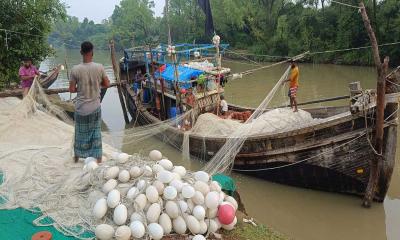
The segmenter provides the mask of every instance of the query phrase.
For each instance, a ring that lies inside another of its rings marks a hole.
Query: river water
[[[365,209],[361,207],[361,199],[356,197],[292,187],[269,182],[239,174],[232,173],[236,182],[247,212],[259,222],[267,225],[293,239],[304,240],[352,240],[356,239],[371,240],[379,240],[383,239],[396,240],[400,239],[400,165],[397,164],[388,194],[383,204],[374,203],[371,209]],[[368,67],[346,66],[311,64],[300,64],[300,86],[298,94],[298,102],[348,94],[348,83],[355,81],[360,81],[363,88],[374,88],[376,76],[374,68]],[[287,66],[279,66],[258,71],[241,79],[229,82],[225,89],[225,96],[228,102],[248,106],[257,107],[284,72]],[[150,139],[135,145],[123,145],[124,138],[114,139],[113,145],[129,153],[138,152],[146,154],[153,149],[159,149],[175,163],[193,170],[199,169],[202,165],[197,161],[190,161],[184,160],[179,152],[173,148],[155,139]],[[109,90],[102,104],[103,119],[110,133],[123,130],[125,126],[116,88]],[[79,50],[59,50],[55,58],[50,58],[43,62],[41,68],[45,70],[53,65],[64,63],[65,53],[69,67],[80,62]],[[99,51],[95,53],[95,60],[105,65],[107,73],[113,78],[109,54],[110,53]],[[239,72],[250,69],[255,68],[254,64],[227,61],[222,64],[231,68],[233,72]],[[284,96],[286,91],[282,90],[277,93],[271,104],[276,105],[281,105],[287,101]],[[53,87],[65,87],[68,81],[64,70]],[[329,105],[347,104],[346,100],[329,103]],[[62,98],[69,98],[69,94],[63,94]],[[400,155],[399,150],[397,163]]]

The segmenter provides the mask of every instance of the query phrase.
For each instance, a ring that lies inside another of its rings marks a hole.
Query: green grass
[[[228,240],[232,239],[239,240],[285,240],[289,239],[279,233],[278,233],[264,225],[257,225],[256,227],[250,224],[239,222],[236,226],[234,230],[230,231],[223,231],[222,234],[224,235],[224,239],[228,239]]]

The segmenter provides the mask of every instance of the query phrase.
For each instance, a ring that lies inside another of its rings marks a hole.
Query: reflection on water
[[[233,173],[248,213],[261,222],[268,225],[290,237],[302,240],[318,240],[322,239],[333,240],[340,239],[345,240],[349,239],[378,240],[383,239],[396,240],[400,239],[400,170],[397,164],[387,198],[383,204],[375,203],[371,209],[364,209],[360,207],[361,199],[356,197],[303,189],[268,182],[243,175]],[[298,94],[299,102],[348,94],[348,83],[359,80],[364,88],[374,88],[376,76],[373,68],[362,67],[310,64],[300,64],[300,86]],[[225,90],[225,95],[228,102],[249,106],[257,106],[263,99],[283,73],[286,65],[260,71],[241,79],[229,82]],[[159,149],[178,165],[182,165],[193,170],[201,168],[202,163],[195,161],[184,161],[178,151],[154,138],[126,146],[123,138],[114,138],[112,145],[130,153],[139,152],[145,155],[152,149]],[[110,89],[103,100],[102,107],[103,118],[111,134],[123,130],[125,126],[118,98],[116,89]],[[108,52],[95,52],[95,61],[102,63],[106,66],[108,74],[112,76]],[[238,72],[254,68],[249,65],[226,61],[225,65],[232,68],[233,72]],[[80,62],[79,51],[67,51],[67,58],[69,67]],[[273,100],[272,105],[282,105],[286,100],[286,90],[281,90]],[[49,59],[42,67],[64,62],[64,51],[60,51],[59,56]],[[54,87],[67,86],[67,81],[65,72],[62,72]],[[330,104],[347,104],[346,100]],[[64,94],[63,98],[69,98],[69,94]]]

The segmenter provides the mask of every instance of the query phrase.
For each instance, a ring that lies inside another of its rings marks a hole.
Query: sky
[[[106,19],[111,16],[114,9],[115,5],[118,5],[121,0],[62,0],[68,6],[67,11],[68,15],[74,16],[78,17],[81,22],[86,16],[89,20],[93,20],[96,23],[100,23],[104,19]],[[163,11],[164,3],[165,5],[165,0],[154,0],[156,6],[154,10],[156,16],[161,16]]]

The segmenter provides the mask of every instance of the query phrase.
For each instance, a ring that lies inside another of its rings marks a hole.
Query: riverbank
[[[330,64],[338,65],[351,66],[367,66],[369,67],[374,65],[371,53],[364,53],[356,52],[351,55],[355,56],[350,57],[337,54],[333,52],[325,52],[311,53],[311,55],[307,55],[298,62],[307,63]],[[262,54],[254,53],[248,50],[242,49],[232,49],[225,52],[223,57],[228,59],[248,62],[249,63],[253,62],[254,64],[259,63],[274,62],[278,62],[290,59],[288,56],[281,56]],[[394,68],[395,66],[392,64]]]

